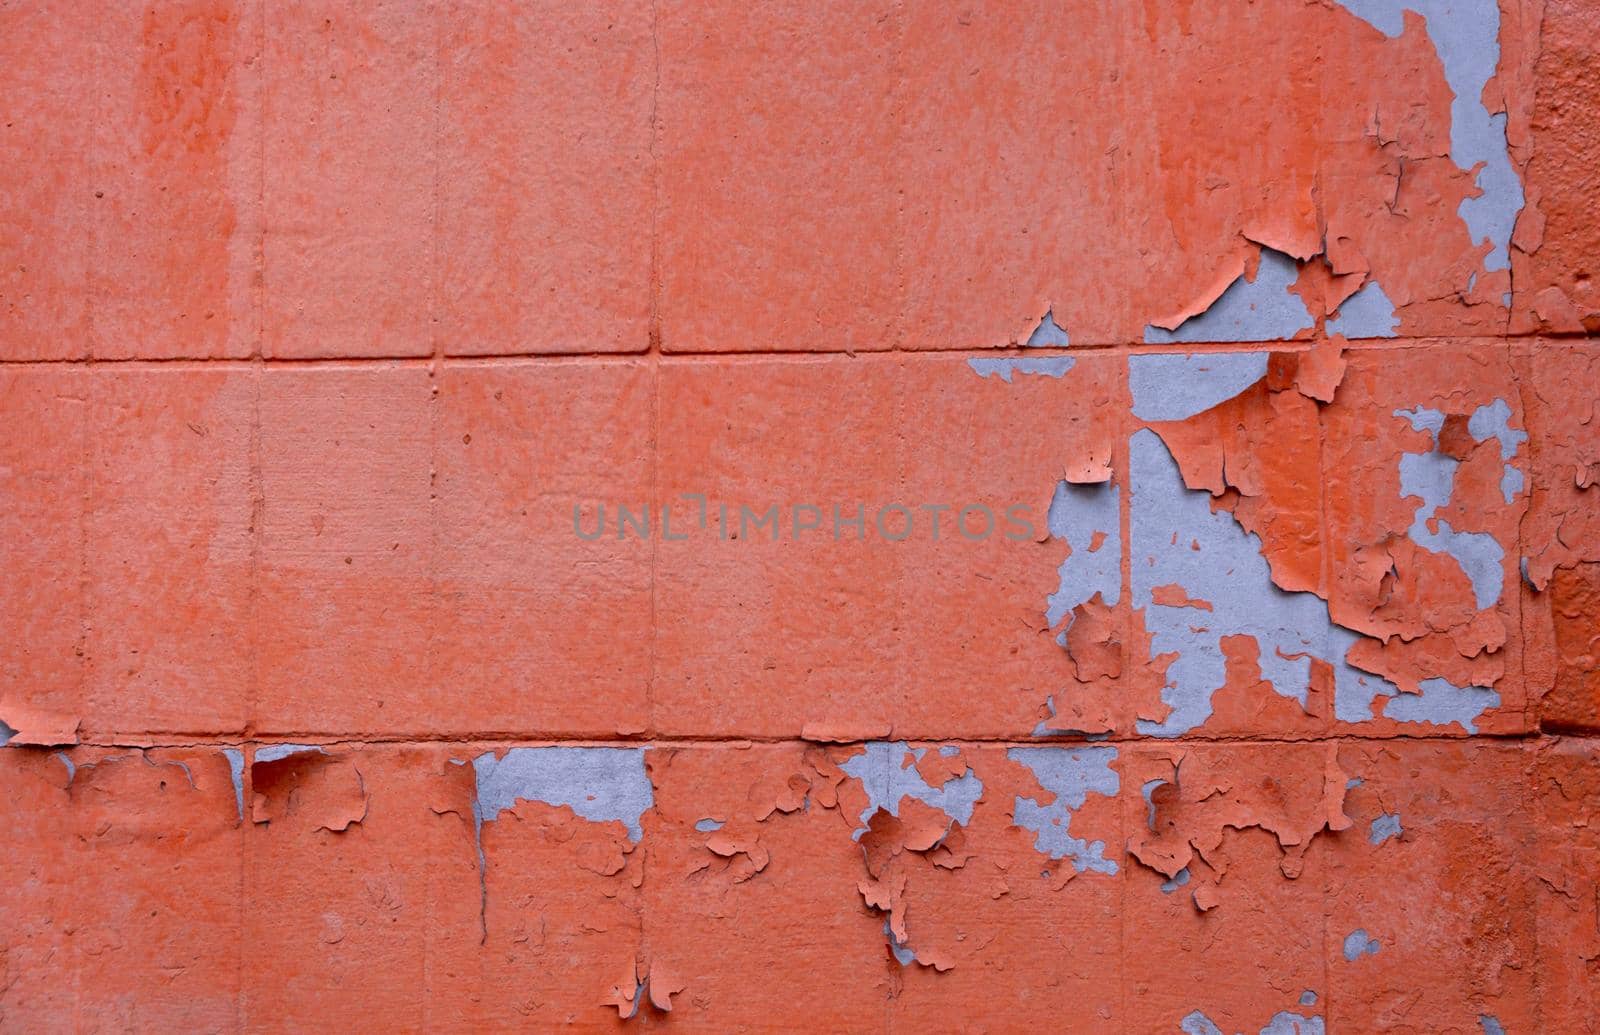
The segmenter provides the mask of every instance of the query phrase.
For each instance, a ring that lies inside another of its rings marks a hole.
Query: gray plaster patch
[[[290,744],[272,744],[257,749],[254,754],[253,763],[268,763],[280,760],[296,754],[309,753],[326,754],[325,750],[321,746]]]
[[[1370,938],[1364,929],[1356,929],[1347,936],[1343,944],[1343,955],[1346,961],[1353,962],[1364,955],[1369,956],[1375,955],[1380,951],[1381,945],[1374,939]]]
[[[1069,830],[1073,812],[1083,806],[1090,792],[1112,797],[1118,793],[1121,780],[1110,764],[1118,755],[1114,747],[1049,747],[1015,747],[1008,749],[1007,757],[1029,768],[1042,788],[1055,796],[1050,805],[1041,805],[1036,799],[1017,795],[1014,802],[1013,817],[1015,826],[1036,832],[1035,849],[1053,859],[1068,858],[1078,873],[1093,871],[1111,875],[1118,873],[1117,863],[1104,856],[1105,842],[1098,840],[1092,842],[1072,835]]]
[[[1378,845],[1392,837],[1397,839],[1403,832],[1399,814],[1384,813],[1372,821],[1370,828],[1369,839],[1371,844]]]
[[[1503,465],[1501,488],[1504,502],[1509,506],[1524,487],[1523,471],[1511,464],[1521,446],[1528,438],[1527,432],[1511,427],[1511,409],[1503,399],[1497,399],[1477,408],[1469,418],[1468,429],[1475,441],[1482,442],[1492,437],[1499,443]]]
[[[495,820],[501,812],[514,806],[518,799],[570,807],[576,815],[592,822],[621,821],[634,843],[642,838],[640,818],[653,804],[653,789],[645,772],[644,748],[554,747],[512,748],[498,759],[492,750],[473,758],[477,791],[474,814],[479,824]]]
[[[223,753],[228,761],[231,779],[235,794],[238,816],[242,820],[244,816],[243,777],[244,756],[241,749],[233,748],[224,748]]]
[[[16,734],[18,732],[0,719],[0,747],[5,747]]]
[[[1324,1021],[1321,1017],[1306,1016],[1285,1010],[1276,1014],[1259,1031],[1259,1035],[1325,1035]],[[1193,1011],[1180,1021],[1180,1027],[1184,1035],[1224,1035],[1221,1029],[1201,1011]]]
[[[869,800],[858,818],[857,839],[865,832],[872,815],[881,809],[898,818],[901,799],[911,797],[939,810],[952,820],[966,826],[970,821],[974,807],[982,792],[982,780],[969,768],[962,776],[954,778],[937,788],[927,784],[914,764],[923,757],[927,748],[910,749],[905,742],[873,741],[864,745],[864,751],[840,764],[840,769],[861,782]]]
[[[1291,339],[1297,332],[1314,326],[1314,320],[1301,299],[1290,290],[1298,276],[1298,266],[1293,257],[1263,246],[1255,281],[1249,281],[1242,273],[1207,310],[1190,318],[1171,331],[1152,325],[1145,327],[1144,341],[1155,345],[1185,342],[1253,342]]]
[[[1458,723],[1469,733],[1477,733],[1475,720],[1490,708],[1497,708],[1501,704],[1499,694],[1489,688],[1472,686],[1458,688],[1441,677],[1419,681],[1419,693],[1393,693],[1382,711],[1385,717],[1401,722],[1425,723],[1442,726]]]
[[[1411,409],[1401,409],[1394,411],[1394,415],[1405,419],[1414,431],[1425,431],[1431,433],[1436,439],[1443,426],[1444,418],[1442,411],[1426,407],[1419,406]]]
[[[1422,15],[1453,95],[1450,132],[1452,162],[1469,173],[1482,162],[1475,181],[1482,195],[1464,199],[1458,210],[1475,245],[1487,239],[1492,246],[1483,264],[1486,270],[1508,269],[1508,246],[1517,216],[1524,204],[1524,191],[1510,160],[1504,113],[1490,114],[1482,100],[1485,84],[1494,76],[1500,59],[1500,12],[1497,0],[1337,0],[1342,6],[1391,38],[1402,33],[1406,9]]]
[[[1484,1035],[1505,1035],[1505,1030],[1498,1019],[1491,1015],[1481,1014],[1479,1017],[1480,1026]]]
[[[1220,1029],[1205,1015],[1199,1011],[1194,1011],[1184,1017],[1180,1023],[1180,1028],[1185,1035],[1223,1035]]]
[[[1456,532],[1447,521],[1434,518],[1438,509],[1451,503],[1458,461],[1435,450],[1402,454],[1399,466],[1401,497],[1417,497],[1420,501],[1406,534],[1414,543],[1431,552],[1452,557],[1472,584],[1477,609],[1483,610],[1495,605],[1501,596],[1504,582],[1504,550],[1491,534],[1479,532]],[[1407,419],[1415,430],[1429,430],[1437,447],[1438,429],[1442,426],[1443,414],[1438,411],[1419,407],[1413,410],[1396,410],[1395,415]]]
[[[1393,337],[1399,321],[1392,303],[1377,281],[1370,281],[1341,304],[1336,315],[1327,322],[1326,329],[1329,335],[1341,335],[1349,339]]]
[[[1524,476],[1521,470],[1507,463],[1504,467],[1500,486],[1504,502],[1508,505],[1514,502],[1516,496],[1524,490],[1525,486]]]
[[[1054,357],[1022,358],[974,358],[968,360],[969,367],[981,377],[998,377],[1007,383],[1011,383],[1014,375],[1033,375],[1060,378],[1073,368],[1076,360],[1071,357]]]
[[[1243,353],[1177,354],[1134,354],[1128,360],[1133,415],[1144,421],[1170,421],[1187,419],[1238,395],[1266,376],[1269,356],[1264,352]]]
[[[1500,446],[1502,460],[1508,460],[1516,456],[1521,444],[1529,439],[1527,433],[1511,426],[1512,411],[1504,399],[1497,398],[1490,403],[1478,406],[1469,417],[1468,429],[1475,441],[1482,442],[1493,437]]]
[[[1064,481],[1057,485],[1046,517],[1051,538],[1067,541],[1071,551],[1058,568],[1059,584],[1057,590],[1046,597],[1046,616],[1048,627],[1054,629],[1077,607],[1087,602],[1098,592],[1106,604],[1115,606],[1120,600],[1122,554],[1118,487],[1109,482],[1086,485],[1071,484]],[[1104,537],[1099,549],[1092,548],[1097,533]]]
[[[1321,1017],[1307,1016],[1287,1011],[1280,1011],[1271,1018],[1266,1026],[1261,1029],[1259,1035],[1325,1035],[1325,1024]]]
[[[1170,894],[1187,885],[1191,879],[1189,868],[1183,867],[1172,878],[1162,883],[1160,890],[1165,894]]]
[[[890,950],[897,962],[903,967],[909,966],[918,961],[915,952],[908,947],[900,944],[894,936],[890,920],[885,919],[883,927],[885,936],[888,942]]]
[[[1299,1004],[1303,1006],[1315,1006],[1318,1000],[1318,995],[1312,990],[1308,989],[1303,991],[1299,999]]]
[[[52,755],[61,762],[67,771],[68,777],[69,786],[75,778],[77,767],[71,758],[63,751],[56,751]],[[242,798],[241,800],[241,814],[242,812]]]
[[[1225,683],[1225,660],[1220,639],[1233,633],[1253,636],[1258,643],[1260,672],[1277,693],[1306,705],[1313,657],[1325,660],[1334,668],[1336,706],[1346,722],[1371,719],[1370,703],[1380,692],[1397,690],[1386,679],[1357,670],[1344,659],[1360,636],[1330,621],[1326,602],[1312,593],[1286,592],[1274,585],[1257,537],[1243,530],[1230,512],[1211,510],[1209,493],[1188,489],[1170,452],[1156,433],[1144,428],[1131,441],[1131,517],[1133,606],[1143,609],[1152,638],[1152,655],[1173,654],[1162,696],[1173,711],[1163,723],[1140,720],[1137,729],[1146,735],[1175,736],[1199,726],[1212,714],[1211,697]],[[1163,585],[1179,585],[1189,597],[1209,602],[1213,610],[1155,604],[1153,590]]]
[[[700,832],[713,832],[722,829],[725,823],[711,818],[703,818],[695,823],[695,829]]]
[[[1026,347],[1036,347],[1066,346],[1070,344],[1068,332],[1056,323],[1052,310],[1048,311],[1026,341]]]

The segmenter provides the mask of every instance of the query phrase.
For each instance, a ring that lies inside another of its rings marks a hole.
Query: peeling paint
[[[1064,347],[1070,344],[1068,332],[1057,324],[1053,314],[1053,310],[1049,310],[1030,334],[1025,344],[1029,347]]]
[[[1109,747],[1068,748],[1067,747],[1010,747],[1006,756],[1030,768],[1042,788],[1054,795],[1054,800],[1044,806],[1035,798],[1018,795],[1014,803],[1014,821],[1017,826],[1036,832],[1035,848],[1052,859],[1068,858],[1077,872],[1096,872],[1113,875],[1119,872],[1118,863],[1105,857],[1105,842],[1097,840],[1092,842],[1072,835],[1070,829],[1073,812],[1082,808],[1090,793],[1111,796],[1116,794],[1120,785],[1119,776],[1111,766],[1117,755],[1116,749]]]
[[[1292,257],[1276,250],[1262,247],[1257,273],[1253,280],[1242,274],[1203,312],[1189,318],[1172,331],[1152,324],[1145,328],[1144,343],[1151,344],[1218,342],[1253,342],[1291,339],[1299,332],[1313,327],[1315,322],[1302,299],[1290,290],[1298,276],[1298,265]]]
[[[1199,354],[1137,354],[1129,357],[1129,372],[1133,414],[1144,421],[1173,421],[1187,419],[1236,396],[1267,375],[1268,354],[1264,352]]]
[[[1376,955],[1382,949],[1378,942],[1370,937],[1364,929],[1356,929],[1345,938],[1342,949],[1344,958],[1347,962],[1353,962],[1364,956]]]
[[[910,748],[906,743],[874,741],[865,744],[863,752],[839,764],[839,768],[860,782],[868,797],[868,804],[857,817],[859,824],[854,835],[858,840],[867,830],[873,814],[881,810],[892,816],[899,816],[902,799],[912,798],[943,812],[951,821],[965,825],[971,821],[974,806],[982,794],[983,784],[971,769],[938,787],[932,787],[922,776],[914,763],[925,755],[927,748]]]
[[[1327,333],[1353,339],[1394,337],[1399,321],[1393,304],[1377,282],[1371,281],[1342,303],[1334,317],[1328,320],[1326,327]]]
[[[0,729],[1,1018],[16,1030],[605,1029],[625,1023],[719,1031],[1100,1030],[1275,1035],[1378,1030],[1589,1031],[1600,1017],[1600,814],[1600,346],[1591,187],[1600,159],[1600,4],[1478,0],[1007,5],[233,5],[0,5],[9,166],[0,199]],[[945,501],[944,534],[874,535],[871,514],[896,499]],[[721,504],[793,510],[794,536],[705,535]],[[622,502],[653,511],[655,537],[570,534]],[[952,516],[1026,506],[1028,535],[951,535]],[[1071,60],[1028,59],[1068,40]]]
[[[1056,357],[1018,358],[975,358],[967,360],[969,367],[981,377],[997,377],[1007,383],[1011,383],[1014,375],[1028,375],[1061,378],[1072,369],[1076,361],[1073,357]]]
[[[1505,113],[1490,113],[1483,100],[1484,88],[1499,70],[1501,14],[1497,0],[1336,0],[1340,5],[1390,37],[1401,35],[1407,10],[1421,15],[1455,97],[1450,110],[1450,157],[1460,169],[1474,174],[1481,196],[1464,198],[1458,211],[1476,243],[1487,241],[1492,245],[1482,264],[1487,271],[1508,269],[1510,239],[1525,199],[1522,184],[1512,163],[1507,138]]]
[[[619,821],[627,830],[630,840],[636,843],[642,838],[641,817],[653,804],[653,791],[644,769],[644,748],[618,748],[555,746],[512,748],[499,755],[490,750],[473,759],[477,790],[475,813],[479,822],[491,822],[521,799],[568,807],[578,816],[592,822]]]
[[[1472,585],[1478,608],[1482,610],[1492,607],[1500,599],[1504,581],[1502,546],[1488,533],[1455,531],[1448,522],[1435,518],[1435,513],[1451,502],[1459,461],[1436,451],[1445,416],[1437,410],[1419,407],[1413,410],[1396,410],[1395,416],[1404,417],[1417,430],[1427,430],[1434,439],[1435,449],[1425,453],[1404,453],[1400,459],[1400,493],[1402,497],[1415,497],[1421,500],[1406,534],[1423,549],[1453,557]]]
[[[1122,555],[1118,487],[1110,482],[1079,486],[1062,480],[1057,486],[1048,511],[1047,522],[1051,538],[1066,541],[1071,551],[1058,568],[1059,586],[1046,600],[1046,618],[1049,628],[1056,629],[1079,606],[1099,595],[1106,604],[1115,606],[1120,599]]]
[[[1372,717],[1366,709],[1375,695],[1395,688],[1383,678],[1356,670],[1344,657],[1360,636],[1329,621],[1327,603],[1311,593],[1287,593],[1274,586],[1257,537],[1244,532],[1230,512],[1212,512],[1207,493],[1188,490],[1169,451],[1153,430],[1137,431],[1131,442],[1132,495],[1131,500],[1133,606],[1143,608],[1152,634],[1152,655],[1173,654],[1162,698],[1174,710],[1164,721],[1139,720],[1141,734],[1172,737],[1200,726],[1212,713],[1211,697],[1225,684],[1225,661],[1220,641],[1224,635],[1252,635],[1261,646],[1259,662],[1263,676],[1279,694],[1306,706],[1313,656],[1333,665],[1339,716],[1356,722]],[[1175,584],[1212,602],[1212,612],[1155,603],[1154,589]]]
[[[1385,813],[1373,820],[1370,827],[1369,842],[1374,845],[1378,845],[1391,838],[1397,838],[1403,833],[1399,814]]]

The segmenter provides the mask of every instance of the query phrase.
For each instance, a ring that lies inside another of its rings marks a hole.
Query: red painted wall
[[[1579,0],[952,3],[28,2],[0,3],[0,776],[0,1025],[12,1030],[594,1029],[1572,1033],[1600,1027],[1600,487],[1600,223],[1600,12]]]

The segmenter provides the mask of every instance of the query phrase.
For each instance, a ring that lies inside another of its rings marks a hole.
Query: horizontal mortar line
[[[39,746],[34,750],[65,750],[76,747],[151,749],[257,747],[288,744],[314,746],[399,746],[418,745],[507,746],[700,747],[797,744],[831,747],[860,746],[870,742],[888,741],[921,744],[960,744],[1023,747],[1059,746],[1063,747],[1132,746],[1172,749],[1195,745],[1216,746],[1354,744],[1365,745],[1523,743],[1600,739],[1600,731],[1535,731],[1454,735],[1445,733],[1389,735],[1366,734],[1296,737],[1190,737],[1167,739],[1135,736],[1099,739],[1063,736],[1030,738],[967,736],[921,736],[892,734],[888,736],[847,740],[820,740],[794,736],[712,736],[664,735],[634,738],[616,737],[544,736],[487,733],[426,735],[402,734],[368,737],[333,734],[276,734],[265,737],[200,736],[171,739],[93,735],[74,745]]]
[[[1138,342],[1057,347],[1001,346],[949,346],[896,350],[782,350],[672,351],[653,354],[643,349],[624,352],[512,352],[488,355],[446,354],[441,357],[409,355],[290,357],[226,357],[0,358],[0,367],[215,368],[361,366],[429,367],[439,361],[449,365],[482,366],[533,361],[551,364],[584,362],[635,363],[684,363],[734,361],[807,361],[880,358],[897,361],[916,356],[963,356],[969,358],[1036,358],[1106,354],[1176,354],[1307,350],[1330,339],[1308,338],[1251,342],[1189,342],[1161,344]],[[1588,343],[1591,338],[1532,333],[1523,335],[1435,335],[1347,340],[1348,349],[1371,350],[1487,344],[1512,344],[1540,339],[1558,348]]]

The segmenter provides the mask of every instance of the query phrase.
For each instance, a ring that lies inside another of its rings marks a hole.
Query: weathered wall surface
[[[154,5],[0,2],[0,736],[0,1025],[15,1030],[583,1029],[1577,1033],[1600,1026],[1600,406],[1599,11],[1582,0],[1228,0],[1139,4],[302,2],[184,0]]]

